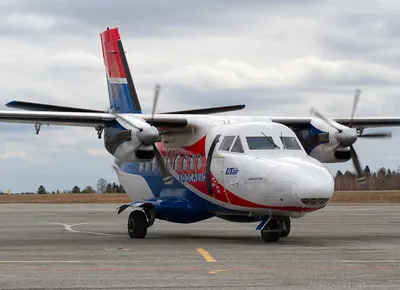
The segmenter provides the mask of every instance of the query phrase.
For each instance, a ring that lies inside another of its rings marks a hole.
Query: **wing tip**
[[[18,101],[14,100],[12,101],[11,101],[5,104],[7,108],[8,107],[12,107],[17,104],[18,104]]]

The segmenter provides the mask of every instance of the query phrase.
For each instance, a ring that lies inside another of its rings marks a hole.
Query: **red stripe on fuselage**
[[[124,70],[121,57],[118,48],[118,40],[120,40],[120,37],[119,33],[118,28],[114,28],[105,31],[100,34],[101,38],[103,57],[109,78],[126,78],[126,74]]]

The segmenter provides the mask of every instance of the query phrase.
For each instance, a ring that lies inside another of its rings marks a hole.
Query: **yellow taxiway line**
[[[202,248],[197,248],[196,250],[200,253],[207,262],[216,262],[216,261],[209,253],[209,252]]]

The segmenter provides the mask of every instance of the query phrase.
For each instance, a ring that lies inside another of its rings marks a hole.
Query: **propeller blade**
[[[351,117],[349,125],[350,129],[352,126],[355,113],[359,98],[360,98],[361,91],[360,89],[356,89],[353,102],[353,106],[352,110]]]
[[[311,108],[311,114],[316,116],[324,121],[339,132],[340,133],[343,131],[332,124],[332,123],[316,110],[313,108]]]
[[[154,149],[154,156],[156,159],[159,165],[161,176],[162,174],[164,183],[166,183],[172,180],[172,176],[167,169],[164,159],[161,154],[159,150],[155,144],[153,145]]]
[[[392,137],[392,133],[390,132],[386,132],[382,133],[368,133],[359,135],[358,137],[363,138],[386,138],[390,139]]]
[[[350,149],[351,155],[354,166],[356,170],[356,172],[358,176],[358,180],[361,184],[362,183],[365,181],[366,177],[363,175],[360,163],[358,157],[354,148],[352,144],[350,147]]]
[[[150,124],[153,126],[153,122],[156,109],[156,108],[158,101],[159,94],[161,87],[161,85],[160,84],[156,84],[155,87],[155,91],[154,95],[152,111],[152,115]]]
[[[127,119],[127,118],[122,115],[124,114],[116,114],[117,118],[119,118],[121,119],[133,127],[137,129],[141,132],[143,131],[143,126],[140,125],[144,124],[142,125],[146,125],[148,124],[144,121],[140,119],[135,117],[136,118],[131,118]]]

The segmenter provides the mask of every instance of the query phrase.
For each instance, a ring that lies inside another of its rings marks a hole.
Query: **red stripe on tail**
[[[100,34],[101,38],[102,48],[104,63],[106,67],[107,75],[108,73],[109,78],[126,78],[126,73],[125,73],[121,57],[118,48],[118,42],[120,39],[118,28],[114,28],[110,29],[106,28],[108,29]]]

